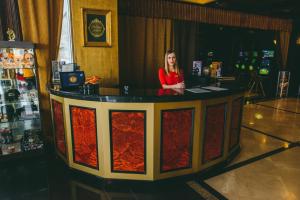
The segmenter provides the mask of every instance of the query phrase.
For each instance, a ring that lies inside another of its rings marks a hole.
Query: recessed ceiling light
[[[202,4],[202,5],[214,2],[217,0],[179,0],[177,1],[186,2],[198,4]]]

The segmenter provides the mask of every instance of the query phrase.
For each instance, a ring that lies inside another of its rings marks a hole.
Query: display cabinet
[[[41,122],[39,100],[37,69],[35,62],[35,53],[33,43],[23,42],[0,41],[0,160],[6,158],[18,155],[20,156],[37,152],[42,152],[43,144],[41,130]]]

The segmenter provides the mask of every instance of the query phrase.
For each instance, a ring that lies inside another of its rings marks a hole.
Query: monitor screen
[[[274,50],[263,50],[262,53],[263,53],[263,57],[266,58],[273,58],[274,56],[274,52],[275,54]]]
[[[269,75],[270,71],[268,68],[263,68],[259,69],[259,75]]]

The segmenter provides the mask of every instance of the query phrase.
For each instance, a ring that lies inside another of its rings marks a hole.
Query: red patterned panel
[[[74,162],[98,169],[98,158],[97,137],[96,114],[96,110],[82,107],[70,106],[71,119],[73,146],[73,156]]]
[[[192,147],[193,122],[193,109],[183,109],[179,110],[168,110],[162,112],[162,121],[161,154],[161,170],[162,172],[173,170],[187,168],[191,167],[191,161],[192,157],[191,153]]]
[[[66,156],[66,148],[65,137],[64,120],[62,103],[52,99],[52,103],[53,115],[54,124],[55,138],[56,146],[58,150],[62,155]]]
[[[145,127],[145,111],[111,111],[110,114],[111,119],[110,123],[111,129],[111,142],[112,164],[112,171],[124,172],[139,173],[146,173],[145,162],[146,162],[145,157]]]
[[[208,161],[214,160],[214,159],[219,157],[222,156],[223,152],[224,133],[225,127],[225,122],[226,108],[225,104],[217,104],[219,105],[208,106],[206,109],[205,131],[204,140],[204,144],[203,161],[204,163]]]
[[[241,98],[234,100],[232,104],[232,115],[231,120],[230,137],[229,146],[230,150],[237,145],[239,141],[240,127],[241,116],[242,106],[242,98]]]

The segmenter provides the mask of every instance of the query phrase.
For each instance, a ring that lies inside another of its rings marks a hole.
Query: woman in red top
[[[178,88],[185,88],[184,79],[184,77],[182,71],[180,71],[177,65],[175,52],[172,50],[168,50],[165,55],[165,67],[164,69],[162,68],[159,69],[159,78],[161,85],[163,89]]]

